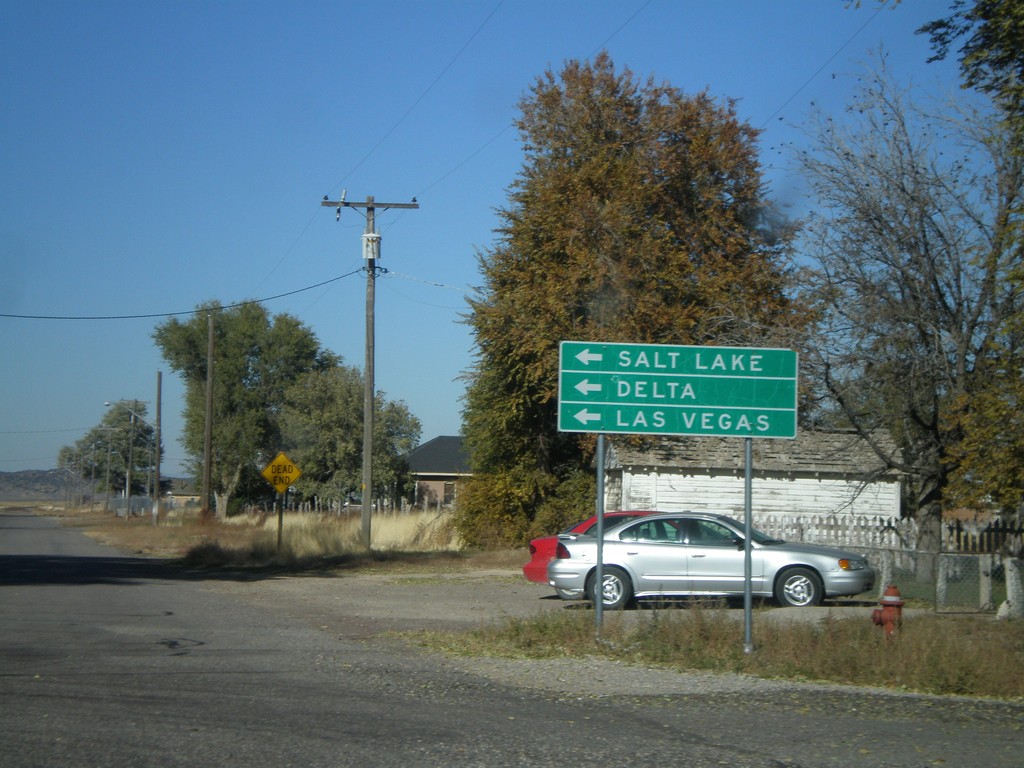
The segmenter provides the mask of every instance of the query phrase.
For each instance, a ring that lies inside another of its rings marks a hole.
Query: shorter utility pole
[[[338,201],[330,201],[325,195],[321,203],[322,207],[335,207],[339,220],[342,208],[365,208],[366,226],[363,237],[363,256],[366,261],[367,282],[366,295],[366,335],[364,385],[364,404],[362,482],[362,503],[361,534],[363,546],[367,549],[371,549],[371,515],[373,490],[372,473],[373,431],[374,421],[374,351],[374,315],[376,264],[380,257],[380,236],[375,229],[375,212],[377,208],[385,209],[392,208],[415,209],[419,207],[415,199],[408,203],[378,203],[373,196],[368,196],[365,202],[346,202],[344,190]]]
[[[129,407],[130,415],[130,434],[128,446],[128,460],[126,468],[126,484],[125,495],[127,507],[126,508],[126,520],[130,519],[132,515],[131,497],[132,491],[132,466],[134,459],[133,453],[135,436],[135,414],[138,407],[138,401],[134,400],[132,402],[134,408]]]

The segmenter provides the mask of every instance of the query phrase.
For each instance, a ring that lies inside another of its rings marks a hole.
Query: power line
[[[455,54],[405,112],[362,158],[349,171],[343,178],[347,178],[353,173],[383,144],[417,107],[461,56],[503,5],[506,0],[499,0],[494,7]],[[49,320],[116,320],[139,319],[191,315],[200,310],[124,315],[85,316],[31,315],[0,313],[0,317],[16,319]],[[228,309],[285,297],[320,287],[352,275],[363,270],[357,270],[332,279],[290,292],[228,305],[222,308]],[[500,136],[509,129],[507,125],[500,133],[491,139],[453,168],[426,188],[431,189],[471,160]],[[290,253],[309,228],[316,217],[315,211],[285,254]]]
[[[613,32],[588,56],[588,59],[592,58],[599,52],[604,49],[612,38],[613,38],[627,26],[641,13],[650,5],[653,0],[648,0],[631,15]]]
[[[506,0],[498,0],[497,4],[478,26],[468,39],[435,77],[434,79],[405,112],[362,158],[348,171],[334,189],[340,188],[344,181],[356,171],[390,136],[407,118],[461,56],[503,5]],[[288,256],[310,227],[320,211],[314,211],[305,226],[278,262],[270,272],[272,274]],[[425,189],[430,189],[456,171],[497,138],[496,136],[442,177]]]
[[[82,428],[69,428],[46,430],[33,430],[11,431],[0,431],[0,435],[33,434],[43,434],[67,432],[86,432],[94,427],[84,427]]]
[[[503,4],[505,0],[498,0],[497,4],[479,25],[469,38],[447,64],[405,112],[363,157],[355,164],[335,187],[335,189],[340,188],[344,181],[356,171],[391,135],[407,118],[454,64],[497,12]]]
[[[8,313],[0,313],[0,317],[34,320],[117,320],[146,319],[162,317],[185,316],[208,311],[204,309],[189,310],[147,314],[109,315],[100,316],[92,315],[27,315]],[[221,309],[230,309],[248,305],[262,303],[298,294],[319,288],[363,272],[365,269],[361,268],[315,284],[291,291],[262,298],[243,301],[222,306]],[[380,273],[431,286],[465,294],[469,293],[468,289],[381,268],[377,268]],[[21,432],[0,432],[0,434],[29,434]],[[77,431],[69,429],[56,431]]]
[[[408,275],[388,269],[381,269],[382,274],[402,278],[413,282],[417,282],[434,287],[443,288],[465,294],[471,293],[467,289],[454,286],[435,281],[429,280]]]
[[[880,4],[873,14],[812,74],[802,85],[765,120],[761,127],[762,129],[807,87],[842,51],[846,49],[861,32],[874,20],[884,7],[884,4]]]
[[[142,319],[190,315],[207,311],[207,309],[191,309],[193,310],[143,314],[94,316],[81,315],[77,316],[39,315],[26,315],[6,313],[0,313],[0,317],[37,320],[117,320]],[[262,298],[242,301],[222,306],[220,309],[230,309],[274,300],[294,295],[318,288],[362,272],[361,268],[315,284],[291,291]]]
[[[484,150],[504,135],[513,125],[509,124],[504,127],[470,154],[441,176],[417,193],[418,198],[422,196],[466,165]],[[587,58],[592,58],[595,54],[606,47],[609,41],[615,37],[651,4],[654,0],[648,0],[632,14],[610,34],[603,41]],[[497,6],[492,12],[491,17],[498,10]],[[488,16],[484,23],[491,18]],[[480,31],[479,28],[474,36]]]
[[[448,63],[401,117],[360,161],[349,171],[349,175],[365,162],[411,113],[464,52],[505,2],[500,0],[497,4]],[[202,310],[193,310],[156,313],[121,315],[35,315],[8,313],[0,313],[0,317],[13,319],[79,321],[148,319],[190,315]],[[798,88],[762,123],[762,129],[788,105],[844,50],[852,43],[886,6],[880,4],[873,14]],[[360,269],[306,287],[275,295],[226,305],[221,309],[229,309],[283,298],[318,288],[351,276],[364,270]],[[420,197],[458,171],[509,130],[512,126],[508,125],[441,176],[417,193]],[[598,49],[603,47],[649,6],[652,0],[648,0],[607,37]],[[301,239],[315,218],[315,212],[295,241]],[[465,290],[428,281],[420,280],[425,283],[464,292]],[[396,273],[391,273],[412,280],[418,279]],[[294,248],[295,242],[287,251]]]

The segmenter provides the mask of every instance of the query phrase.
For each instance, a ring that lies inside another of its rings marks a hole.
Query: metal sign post
[[[597,489],[596,513],[597,517],[597,561],[595,573],[595,598],[594,602],[596,629],[596,633],[600,635],[603,622],[603,548],[605,519],[604,514],[605,499],[604,488],[605,460],[605,437],[602,432],[597,439],[597,455],[596,459]]]
[[[752,628],[752,551],[751,542],[753,526],[752,525],[752,439],[748,438],[744,440],[745,466],[744,497],[744,653],[753,653]]]
[[[287,499],[287,494],[291,484],[301,476],[302,472],[290,459],[284,452],[279,452],[276,458],[263,469],[261,474],[274,488],[280,495],[280,503],[278,514],[277,548],[279,552],[282,546],[283,524],[283,514]]]
[[[559,348],[558,431],[597,433],[597,562],[595,572],[595,614],[599,634],[603,615],[603,573],[605,433],[739,437],[745,439],[744,529],[745,533],[744,560],[745,652],[752,653],[752,550],[752,438],[795,438],[797,429],[797,387],[798,359],[796,351],[773,348],[695,346],[563,341]]]

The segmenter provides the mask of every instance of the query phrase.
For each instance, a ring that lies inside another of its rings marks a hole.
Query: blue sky
[[[87,2],[6,0],[0,7],[0,331],[3,374],[0,378],[0,471],[54,468],[59,448],[77,440],[103,417],[105,400],[138,399],[155,408],[157,370],[163,370],[164,474],[180,474],[183,386],[152,343],[152,331],[167,317],[214,298],[225,304],[293,292],[355,271],[355,275],[264,303],[270,311],[294,314],[348,364],[363,366],[365,279],[361,272],[362,214],[321,208],[321,197],[400,202],[418,198],[419,210],[377,211],[385,274],[377,281],[376,382],[390,400],[403,400],[423,424],[423,439],[460,432],[464,372],[472,362],[472,339],[461,318],[468,293],[480,281],[476,254],[494,243],[495,214],[523,161],[519,138],[512,126],[519,100],[540,73],[607,48],[617,66],[694,93],[706,88],[716,97],[738,99],[740,117],[763,129],[761,156],[773,194],[799,209],[809,205],[779,146],[803,140],[799,128],[813,103],[839,115],[871,51],[885,46],[897,76],[929,89],[956,89],[956,62],[926,65],[929,41],[914,30],[948,11],[946,0],[910,0],[880,10],[869,0],[856,9],[843,0],[458,0],[446,2],[316,2],[91,0]],[[9,315],[83,318],[150,315],[128,319],[34,319]]]

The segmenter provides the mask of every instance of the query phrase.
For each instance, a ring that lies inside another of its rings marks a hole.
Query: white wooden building
[[[752,516],[755,525],[764,526],[771,520],[808,518],[818,521],[832,517],[899,520],[901,503],[901,475],[887,468],[873,446],[852,432],[799,431],[796,439],[756,439],[752,441]],[[611,435],[606,441],[605,509],[609,510],[717,511],[742,520],[744,511],[744,439],[707,437],[682,437],[643,439]],[[880,446],[885,452],[896,452],[888,438]]]

